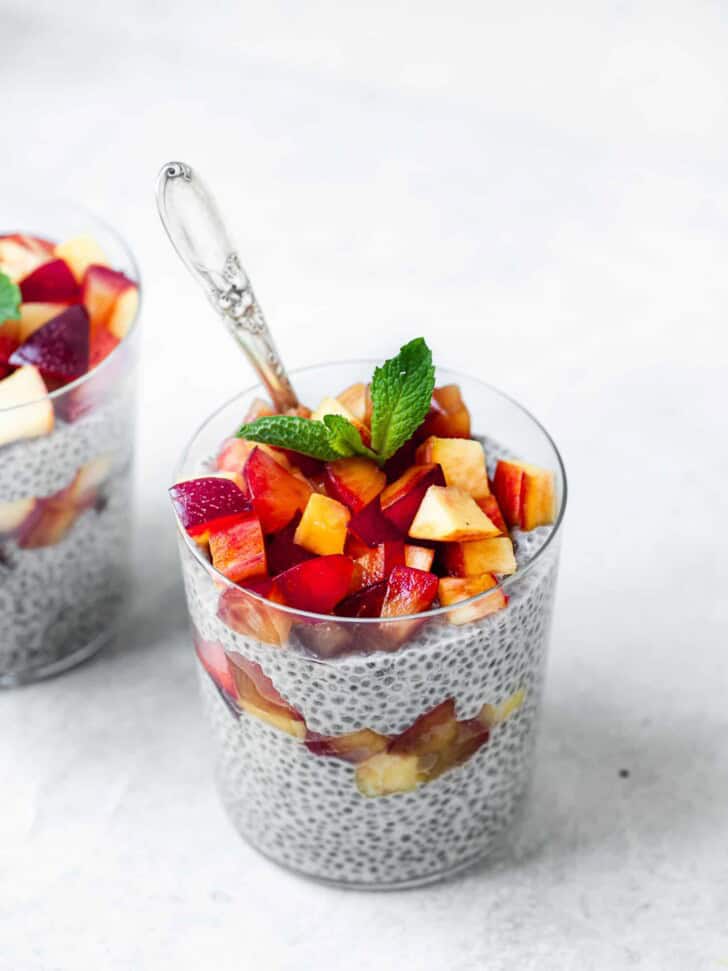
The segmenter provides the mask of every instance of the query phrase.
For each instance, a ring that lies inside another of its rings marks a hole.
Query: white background
[[[1,194],[38,189],[86,201],[120,227],[139,256],[146,290],[138,474],[137,595],[119,647],[62,678],[0,696],[0,966],[4,971],[184,969],[475,971],[480,969],[714,971],[728,967],[728,662],[726,588],[726,311],[728,292],[728,17],[721,3],[436,3],[154,2],[97,3],[4,0],[0,6]],[[296,879],[262,861],[236,838],[212,789],[165,488],[183,441],[210,408],[250,382],[251,374],[169,248],[156,218],[152,193],[157,169],[170,157],[189,161],[209,180],[233,222],[242,255],[289,365],[391,352],[412,335],[426,334],[438,361],[497,383],[537,413],[561,445],[572,483],[528,855],[520,864],[474,873],[439,888],[385,895],[339,892]]]

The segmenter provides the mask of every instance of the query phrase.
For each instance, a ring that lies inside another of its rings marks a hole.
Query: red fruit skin
[[[353,515],[348,525],[348,529],[351,534],[369,547],[375,547],[384,542],[402,540],[402,533],[393,523],[382,514],[379,496],[357,513]]]
[[[354,566],[353,561],[341,553],[327,556],[320,556],[299,564],[279,575],[276,581],[287,604],[295,609],[324,614],[331,612],[334,608],[347,594],[351,580]]]
[[[227,658],[232,671],[231,676],[233,677],[242,696],[253,702],[261,699],[273,708],[280,709],[296,720],[303,721],[303,717],[297,710],[287,703],[277,690],[272,681],[264,672],[258,663],[249,660],[236,653]],[[239,678],[242,672],[243,678]]]
[[[58,259],[42,264],[19,283],[23,302],[63,303],[70,304],[79,302],[81,298],[79,287],[72,272],[65,261]]]
[[[95,330],[91,337],[90,346],[90,354],[89,367],[94,368],[99,364],[119,345],[120,341],[104,327]]]
[[[455,725],[456,721],[455,704],[454,699],[450,698],[418,717],[412,725],[394,739],[389,748],[390,752],[423,754],[431,750],[433,745],[437,746],[438,736],[442,729],[451,727],[454,735],[456,731]]]
[[[293,538],[301,516],[298,512],[289,524],[269,539],[267,545],[268,568],[271,575],[276,576],[301,563],[313,558],[315,554],[294,543]]]
[[[292,450],[281,448],[280,450],[287,458],[290,464],[297,468],[308,478],[315,478],[323,473],[324,465],[322,461],[315,458],[298,453]]]
[[[231,630],[254,638],[264,643],[280,646],[287,641],[292,619],[274,605],[284,602],[277,588],[270,577],[243,581],[241,585],[246,589],[231,587],[221,594],[218,604],[218,616]],[[269,598],[272,604],[261,602],[247,594],[246,590],[252,591],[260,596]]]
[[[197,655],[204,668],[218,687],[230,698],[236,698],[235,686],[224,650],[219,643],[204,640],[197,631],[193,629],[193,639]]]
[[[385,463],[384,470],[387,477],[387,481],[391,483],[397,480],[407,469],[416,464],[415,455],[419,442],[417,435],[415,435],[402,445],[398,451]]]
[[[306,735],[305,744],[309,751],[313,754],[320,757],[335,757],[354,764],[358,764],[386,749],[390,738],[367,729],[357,731],[338,736],[328,736],[313,732],[309,730]]]
[[[265,542],[258,518],[252,510],[233,517],[234,521],[223,527],[211,527],[209,537],[210,550],[213,566],[233,582],[240,582],[250,578],[265,575],[267,571]]]
[[[252,451],[244,468],[244,476],[249,493],[265,534],[275,533],[290,523],[296,513],[304,510],[312,491],[309,485],[287,471],[266,453],[256,447]]]
[[[76,304],[54,317],[37,330],[11,354],[9,363],[14,366],[33,365],[37,367],[48,384],[59,386],[72,382],[88,372],[90,357],[90,337],[89,320],[85,308]]]
[[[381,614],[382,617],[393,617],[404,616],[424,612],[430,608],[437,594],[438,586],[438,577],[431,573],[404,566],[395,566],[390,575]]]
[[[363,569],[363,575],[361,579],[361,587],[366,587],[388,578],[394,566],[405,564],[405,543],[401,540],[384,542],[357,559]]]
[[[137,285],[123,274],[108,267],[97,265],[90,265],[85,272],[81,286],[81,298],[88,311],[92,326],[94,330],[107,324],[117,299],[128,289]]]
[[[213,524],[220,528],[223,519],[250,511],[251,505],[237,485],[229,479],[217,477],[203,477],[174,485],[168,491],[175,510],[183,526],[190,535],[201,541],[206,540]]]
[[[337,615],[347,617],[372,618],[380,616],[387,588],[387,582],[383,580],[345,598],[336,609]]]
[[[401,533],[406,534],[429,487],[433,485],[446,486],[444,475],[439,465],[431,464],[429,465],[413,466],[385,490],[380,497],[382,513]]]
[[[316,657],[323,659],[329,659],[351,653],[355,646],[355,631],[351,630],[351,625],[335,621],[299,622],[294,629],[298,639],[308,651]]]
[[[328,495],[347,506],[354,514],[373,500],[382,490],[386,483],[386,475],[370,459],[355,457],[327,463],[325,467],[325,485]]]
[[[499,506],[498,501],[494,494],[476,499],[476,503],[498,529],[504,534],[508,533],[508,528]]]
[[[4,336],[0,328],[0,380],[8,375],[13,371],[13,367],[9,363],[10,358],[19,345],[17,340],[8,336]]]
[[[523,470],[507,462],[499,461],[496,470],[493,482],[493,490],[503,516],[509,525],[514,526],[520,525],[523,493],[523,483],[524,475]]]

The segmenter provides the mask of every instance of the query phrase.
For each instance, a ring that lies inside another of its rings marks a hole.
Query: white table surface
[[[483,969],[713,971],[728,967],[728,720],[726,411],[728,259],[727,15],[718,3],[651,4],[339,3],[65,2],[6,0],[0,9],[3,144],[0,194],[39,187],[83,200],[105,213],[131,239],[145,273],[144,350],[138,465],[135,599],[119,647],[59,679],[0,695],[0,967],[5,971],[185,969],[476,971]],[[426,333],[440,363],[478,373],[518,397],[544,420],[563,449],[572,487],[527,856],[520,862],[419,891],[381,895],[329,890],[281,872],[240,843],[220,809],[212,785],[165,488],[185,437],[211,407],[251,381],[249,373],[166,244],[152,204],[155,172],[171,156],[197,164],[229,211],[255,285],[291,365],[394,351],[405,338]]]

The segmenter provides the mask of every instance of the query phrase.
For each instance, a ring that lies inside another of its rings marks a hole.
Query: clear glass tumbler
[[[138,313],[125,338],[101,363],[80,378],[38,400],[10,408],[0,408],[0,423],[4,444],[0,444],[0,686],[14,686],[55,674],[87,659],[114,636],[124,609],[129,586],[132,503],[132,470],[135,414],[135,373],[138,350]],[[93,236],[100,245],[110,265],[139,284],[139,274],[132,255],[117,233],[89,212],[71,205],[31,201],[4,207],[0,233],[25,233],[58,242],[84,233]],[[20,437],[21,429],[34,429],[34,437]]]
[[[472,416],[474,433],[483,436],[491,474],[497,458],[517,456],[555,471],[558,515],[555,525],[513,535],[520,570],[486,593],[457,605],[402,619],[352,619],[310,614],[277,605],[231,583],[215,570],[183,530],[179,530],[179,548],[207,718],[212,729],[219,791],[233,824],[244,839],[269,858],[296,871],[334,884],[370,888],[404,887],[430,882],[467,866],[506,845],[528,790],[555,588],[566,487],[563,463],[549,435],[523,408],[497,390],[479,381],[438,368],[438,384],[458,383]],[[195,434],[178,469],[177,481],[201,475],[225,438],[234,433],[260,387],[252,388],[221,407]],[[315,405],[326,389],[333,393],[372,374],[371,362],[324,364],[296,372],[295,385],[302,400]]]

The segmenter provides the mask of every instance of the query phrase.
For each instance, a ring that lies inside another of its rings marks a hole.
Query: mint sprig
[[[17,320],[20,316],[20,307],[22,298],[20,288],[8,276],[0,271],[0,327],[7,320]]]
[[[411,437],[427,415],[435,382],[435,371],[430,350],[423,338],[417,338],[402,347],[398,355],[376,368],[371,384],[372,412],[371,447],[366,446],[357,427],[342,415],[325,415],[321,421],[291,416],[267,416],[242,426],[237,433],[239,437],[258,443],[285,448],[325,461],[357,456],[367,457],[382,465]]]

